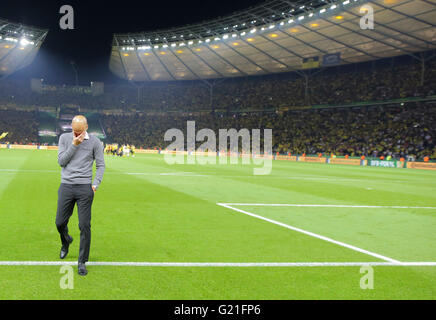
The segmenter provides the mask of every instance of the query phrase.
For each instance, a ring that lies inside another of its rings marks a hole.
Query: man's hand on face
[[[83,131],[80,135],[76,137],[74,134],[73,140],[73,144],[76,146],[80,145],[84,140],[86,133],[86,131]]]

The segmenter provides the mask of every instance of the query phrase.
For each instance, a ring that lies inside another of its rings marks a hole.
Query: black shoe
[[[82,276],[86,276],[88,273],[88,271],[87,271],[85,263],[78,263],[78,274]]]
[[[73,242],[73,239],[70,235],[69,238],[68,243],[67,245],[63,245],[60,252],[60,259],[65,259],[67,257],[69,249],[69,245]]]

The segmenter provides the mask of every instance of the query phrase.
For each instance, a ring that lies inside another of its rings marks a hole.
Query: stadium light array
[[[15,38],[9,37],[4,38],[5,41],[17,43],[19,42],[21,46],[25,47],[25,46],[29,45],[33,45],[36,44],[32,41],[30,41],[25,38],[23,38],[19,40]],[[4,37],[0,36],[0,40],[4,39],[2,38]]]
[[[18,39],[13,38],[9,37],[5,38],[6,41],[13,42],[18,42]]]
[[[177,38],[181,38],[180,41],[183,41],[184,35],[174,35],[170,37],[176,41],[176,42],[165,44],[159,43],[153,46],[154,49],[172,47],[189,45],[189,46],[203,43],[204,42],[208,43],[212,41],[217,41],[226,40],[230,38],[234,38],[246,36],[248,34],[253,34],[259,31],[265,32],[265,31],[280,27],[286,24],[291,24],[295,23],[295,20],[300,21],[304,20],[307,18],[314,18],[316,11],[312,11],[305,15],[299,15],[290,19],[282,12],[282,20],[278,21],[277,23],[267,24],[257,27],[251,26],[250,30],[250,24],[254,24],[258,20],[251,20],[245,23],[233,25],[233,27],[224,27],[223,30],[235,29],[239,27],[245,27],[247,24],[247,29],[238,31],[239,30],[234,30],[235,32],[231,34],[223,34],[212,38],[202,39],[202,40],[177,43]],[[326,5],[318,11],[318,14],[326,13],[328,9],[333,10],[338,8],[338,4],[326,3]],[[336,2],[340,5],[345,5],[350,4],[352,0],[339,0]],[[23,46],[33,43],[26,39],[19,42]],[[123,50],[135,50],[135,47],[123,47]],[[15,42],[20,41],[13,38],[7,38],[7,40]],[[137,50],[141,50],[148,49],[143,46],[141,47],[136,47]],[[134,44],[135,40],[126,41],[126,40],[122,42],[130,43],[130,41]],[[299,7],[301,10],[306,8],[304,5]],[[136,40],[139,42],[144,42],[147,40]],[[158,41],[160,38],[156,36],[155,40]],[[289,12],[296,12],[292,8]],[[210,35],[211,30],[208,31]],[[151,47],[148,47],[149,50]],[[265,19],[263,19],[264,23]],[[353,0],[356,1],[360,0]]]

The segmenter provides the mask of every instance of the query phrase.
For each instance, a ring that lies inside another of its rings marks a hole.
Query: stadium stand
[[[41,138],[41,133],[50,135],[53,131],[52,122],[43,111],[57,112],[56,135],[66,130],[73,114],[79,112],[88,116],[92,133],[111,143],[130,144],[146,148],[165,148],[163,137],[166,130],[172,128],[185,128],[187,120],[195,120],[198,128],[273,128],[274,152],[298,154],[334,153],[340,155],[376,157],[384,156],[436,159],[435,146],[436,62],[434,19],[436,12],[430,2],[417,0],[369,1],[377,16],[376,27],[370,31],[361,29],[360,8],[364,1],[289,1],[272,0],[233,14],[197,24],[165,30],[114,35],[109,69],[126,82],[122,85],[105,84],[97,95],[92,87],[42,85],[42,79],[25,82],[0,79],[0,109],[7,109],[2,117],[12,117],[22,109],[31,110],[26,119],[29,128],[39,127],[40,138],[34,131],[17,128],[19,141],[51,143]],[[73,105],[78,108],[63,120],[62,105]],[[40,29],[38,45],[47,33]]]
[[[58,139],[57,136],[57,123],[56,114],[52,112],[42,112],[37,113],[38,119],[38,143],[43,145],[46,144],[52,145],[53,144],[57,144]]]
[[[38,127],[37,112],[33,111],[24,111],[4,110],[0,110],[0,131],[9,133],[0,143],[30,144],[36,144],[38,140]]]
[[[272,128],[274,133],[274,152],[300,154],[334,153],[339,155],[368,156],[392,155],[396,158],[411,156],[421,160],[426,156],[436,160],[434,136],[435,110],[436,60],[429,60],[422,78],[420,66],[409,57],[395,58],[390,65],[384,61],[328,68],[311,76],[309,93],[305,97],[304,79],[293,73],[226,80],[216,85],[212,102],[208,90],[200,81],[166,82],[147,83],[142,87],[139,97],[136,88],[128,85],[106,85],[104,95],[94,96],[75,90],[52,90],[42,94],[31,91],[29,84],[7,81],[0,82],[0,104],[5,108],[19,110],[25,106],[30,110],[39,110],[48,106],[55,110],[66,102],[76,108],[64,122],[68,125],[74,113],[83,112],[90,118],[90,131],[109,142],[126,143],[145,148],[165,148],[163,137],[166,130],[172,128],[185,128],[187,120],[195,120],[199,128]],[[46,112],[26,112],[26,126],[8,140],[29,143],[52,144],[54,140],[47,137],[53,130],[53,123]],[[18,111],[4,112],[1,117],[6,125],[0,126],[0,131],[9,131]],[[60,122],[55,133],[60,134]],[[388,99],[401,99],[389,103]],[[40,137],[45,130],[46,138]],[[12,121],[4,120],[11,117]]]
[[[210,89],[201,81],[163,82],[148,82],[138,88],[128,85],[106,85],[104,95],[94,96],[76,91],[54,90],[42,93],[33,92],[28,82],[0,81],[0,103],[30,106],[58,106],[64,103],[79,105],[82,109],[97,110],[117,109],[123,111],[182,111],[225,110],[229,111],[242,110],[265,110],[289,107],[328,104],[346,104],[365,101],[380,101],[410,97],[422,97],[436,95],[436,59],[428,60],[424,72],[421,64],[409,56],[386,59],[381,61],[319,69],[316,74],[309,73],[306,91],[306,79],[295,73],[228,79],[216,84],[211,95]],[[429,56],[436,52],[428,52]]]
[[[273,130],[273,151],[285,154],[318,154],[318,153],[355,156],[377,157],[390,155],[394,158],[398,159],[409,156],[414,158],[421,159],[426,156],[436,160],[435,143],[436,131],[434,125],[436,118],[436,104],[429,105],[417,103],[407,107],[399,105],[387,107],[375,106],[352,108],[333,108],[291,111],[280,114],[275,113],[263,114],[242,114],[224,115],[212,114],[196,116],[191,115],[153,116],[140,115],[122,116],[105,116],[104,121],[109,140],[121,144],[133,144],[138,147],[149,148],[165,148],[163,137],[166,130],[173,128],[185,128],[188,120],[196,121],[196,129],[210,128],[217,131],[221,128],[251,129],[256,128],[267,128]]]

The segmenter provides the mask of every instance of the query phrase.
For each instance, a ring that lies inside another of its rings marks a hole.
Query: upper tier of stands
[[[29,82],[0,81],[0,105],[12,104],[22,106],[58,106],[65,103],[79,105],[82,110],[113,110],[150,112],[157,111],[180,111],[221,110],[229,111],[252,110],[262,110],[325,104],[346,104],[358,101],[379,101],[397,98],[431,96],[436,94],[436,59],[428,60],[424,65],[411,57],[402,57],[359,64],[311,70],[301,74],[293,73],[255,77],[232,79],[216,82],[189,81],[179,82],[168,82],[116,85],[106,85],[104,94],[100,96],[79,93],[75,91],[60,90],[42,94],[31,91]]]

